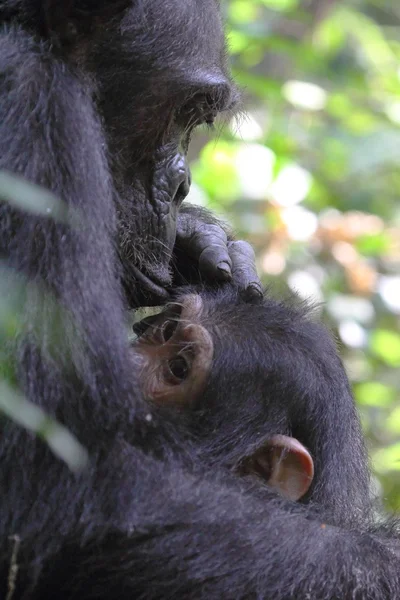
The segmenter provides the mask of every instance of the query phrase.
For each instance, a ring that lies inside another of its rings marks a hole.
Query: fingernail
[[[263,296],[263,292],[261,287],[260,285],[256,283],[253,283],[248,286],[248,288],[249,290],[256,295],[261,297]]]
[[[222,262],[217,265],[217,269],[220,274],[225,278],[223,279],[230,279],[232,275],[231,272],[231,270],[227,262]]]

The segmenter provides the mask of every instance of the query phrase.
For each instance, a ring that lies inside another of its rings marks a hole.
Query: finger
[[[226,246],[210,245],[204,249],[199,258],[199,268],[201,273],[209,279],[216,279],[222,281],[230,281],[232,278],[232,274],[231,269],[233,265]]]
[[[263,295],[262,286],[257,271],[255,261],[255,254],[251,245],[244,241],[234,241],[228,243],[228,249],[232,262],[232,280],[239,288],[247,290],[257,296]]]
[[[229,281],[232,277],[232,261],[227,246],[228,241],[225,231],[217,225],[212,224],[209,224],[196,231],[192,236],[190,240],[190,252],[192,256],[198,257],[199,268],[202,274],[210,279],[214,278],[221,281]]]

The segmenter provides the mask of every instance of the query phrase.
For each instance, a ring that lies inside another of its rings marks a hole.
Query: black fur
[[[295,298],[280,303],[267,295],[263,298],[251,298],[229,286],[214,291],[187,287],[187,293],[200,293],[204,305],[199,321],[212,334],[214,349],[212,369],[205,391],[196,402],[190,402],[185,415],[188,419],[186,426],[200,443],[201,460],[212,468],[217,465],[234,468],[243,459],[277,433],[293,436],[306,446],[313,455],[316,473],[312,487],[303,501],[315,503],[329,510],[335,523],[345,525],[367,522],[370,516],[369,474],[361,429],[347,378],[333,342],[326,329],[314,319],[312,309]],[[186,290],[177,293],[177,300],[185,294]],[[348,502],[349,495],[352,499],[351,508]]]
[[[122,258],[126,288],[133,291],[132,304],[154,298],[169,280],[175,212],[163,200],[164,189],[177,208],[183,192],[168,171],[193,122],[198,120],[197,112],[224,110],[233,102],[231,88],[224,70],[224,51],[216,0],[105,1],[0,0],[0,166],[49,188],[67,203],[71,224],[56,224],[45,216],[32,216],[2,204],[0,216],[0,252],[7,266],[28,278],[27,293],[20,317],[20,334],[8,351],[16,361],[18,383],[29,399],[60,419],[90,449],[91,468],[77,476],[52,455],[44,443],[11,422],[3,422],[0,440],[0,596],[15,599],[205,598],[327,599],[340,598],[396,599],[400,597],[399,569],[392,538],[325,526],[309,506],[293,505],[266,489],[253,494],[246,485],[221,468],[207,474],[189,444],[188,449],[173,418],[148,420],[149,411],[137,392],[135,371],[129,362],[124,316],[126,301],[120,285],[122,271],[118,257]],[[59,349],[49,342],[54,323],[58,328]],[[335,358],[325,375],[337,383]],[[304,422],[317,422],[305,406]],[[291,415],[301,434],[301,419]],[[139,288],[136,284],[138,273],[145,276]],[[324,375],[324,368],[318,364],[317,375]],[[341,521],[346,510],[336,510]],[[350,496],[347,507],[351,513],[353,500]],[[326,415],[337,418],[335,408]],[[349,478],[339,473],[341,483]]]

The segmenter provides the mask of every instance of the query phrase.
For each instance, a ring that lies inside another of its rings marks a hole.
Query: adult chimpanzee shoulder
[[[191,259],[204,277],[234,277],[243,288],[256,281],[248,247],[227,242],[221,229],[203,218],[179,217],[178,208],[189,182],[183,157],[192,126],[231,106],[235,96],[223,65],[224,50],[217,0],[45,0],[0,0],[0,165],[50,189],[65,202],[67,217],[57,221],[2,204],[0,208],[0,253],[9,270],[27,283],[20,307],[18,336],[2,350],[13,367],[17,383],[28,398],[64,423],[89,449],[91,466],[79,475],[73,474],[41,441],[9,421],[2,423],[0,442],[0,596],[9,600],[27,599],[208,598],[324,599],[341,598],[395,599],[400,597],[399,567],[393,537],[327,525],[306,505],[295,504],[267,487],[261,497],[222,468],[200,469],[185,451],[181,425],[172,418],[154,421],[140,389],[141,356],[130,354],[124,312],[126,304],[120,280],[124,280],[132,304],[166,299],[176,220],[180,255]],[[313,422],[314,405],[302,404],[304,423]],[[303,440],[299,419],[289,416],[298,427],[295,436]],[[174,267],[178,274],[186,270],[177,257]],[[325,368],[335,373],[335,362]]]

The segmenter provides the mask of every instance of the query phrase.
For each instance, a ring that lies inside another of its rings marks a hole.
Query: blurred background
[[[390,0],[229,0],[225,3],[230,55],[235,79],[243,90],[242,112],[217,125],[215,132],[203,131],[193,140],[190,157],[194,181],[190,201],[208,206],[232,223],[238,235],[249,240],[256,248],[260,273],[276,295],[284,295],[290,289],[321,304],[322,317],[334,331],[351,380],[368,439],[377,490],[388,508],[400,510],[400,3]]]

